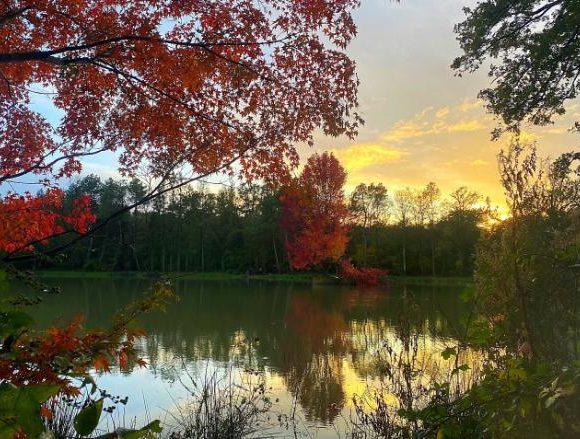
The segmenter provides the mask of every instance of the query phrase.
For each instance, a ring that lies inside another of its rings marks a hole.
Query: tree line
[[[192,272],[225,271],[259,273],[279,273],[292,271],[288,249],[288,230],[284,228],[284,212],[280,190],[264,185],[246,183],[238,186],[223,186],[219,191],[203,183],[196,186],[187,185],[113,218],[90,237],[63,251],[57,258],[50,261],[34,261],[36,267],[92,270],[101,271]],[[422,189],[405,188],[391,193],[383,183],[359,184],[346,200],[349,238],[345,255],[357,266],[383,268],[394,274],[421,275],[469,275],[473,273],[475,249],[487,222],[493,216],[489,204],[485,204],[481,195],[462,186],[445,198],[435,183],[431,182]],[[73,182],[66,190],[65,203],[71,203],[81,195],[88,196],[98,223],[134,201],[141,199],[148,189],[141,180],[103,179],[95,175],[88,175]]]

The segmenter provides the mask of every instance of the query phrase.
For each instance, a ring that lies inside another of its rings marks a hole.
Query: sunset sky
[[[348,185],[351,190],[357,183],[379,181],[385,183],[392,191],[405,186],[421,186],[431,181],[437,182],[445,194],[458,186],[465,185],[491,196],[493,201],[501,204],[503,197],[498,181],[496,155],[508,139],[492,142],[490,134],[495,122],[477,99],[478,91],[490,84],[486,69],[459,79],[449,67],[454,57],[461,53],[452,27],[463,18],[462,7],[476,2],[467,0],[405,0],[400,3],[388,0],[363,0],[361,8],[355,15],[358,28],[358,36],[348,50],[357,63],[360,85],[360,111],[366,123],[356,141],[317,137],[316,150],[332,150],[341,160],[349,173]],[[538,141],[538,147],[542,154],[554,156],[562,152],[572,150],[578,143],[577,136],[568,132],[568,128],[580,117],[580,105],[576,102],[568,106],[568,114],[549,127],[527,130],[525,134]]]
[[[348,171],[347,193],[360,183],[383,182],[392,192],[405,186],[420,187],[431,181],[437,182],[445,195],[462,184],[491,197],[494,203],[503,205],[503,195],[498,180],[496,154],[509,140],[490,141],[490,133],[495,124],[494,118],[486,112],[477,98],[478,91],[490,84],[486,69],[459,79],[450,68],[451,61],[461,52],[452,29],[463,17],[462,7],[476,3],[472,0],[405,0],[399,3],[391,0],[363,0],[361,7],[355,14],[359,34],[348,49],[351,58],[356,59],[360,81],[360,112],[366,122],[355,142],[345,138],[332,138],[317,134],[315,151],[332,150]],[[567,131],[574,121],[580,119],[580,104],[576,101],[567,106],[568,113],[550,127],[526,129],[525,136],[536,141],[542,154],[554,157],[562,152],[573,150],[578,143],[576,136]],[[96,173],[104,177],[118,176],[114,157],[104,155],[85,160],[83,174]],[[37,108],[56,124],[60,114],[38,96]],[[303,146],[300,150],[303,160],[314,151]]]

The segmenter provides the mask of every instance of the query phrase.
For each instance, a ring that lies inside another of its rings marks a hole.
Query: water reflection
[[[181,301],[170,306],[166,313],[155,313],[142,319],[149,336],[140,341],[140,347],[150,364],[147,372],[139,371],[126,378],[130,380],[142,376],[154,386],[167,386],[168,394],[176,390],[171,384],[178,380],[184,367],[190,367],[202,361],[209,361],[219,366],[235,358],[238,363],[265,371],[275,392],[286,406],[296,400],[305,420],[315,425],[329,425],[349,410],[353,395],[363,393],[367,384],[390,380],[403,373],[401,359],[404,354],[425,371],[412,385],[420,386],[422,381],[447,374],[453,366],[441,358],[440,353],[444,346],[452,344],[460,321],[467,311],[459,298],[460,288],[390,286],[386,289],[361,290],[349,287],[259,282],[180,281],[176,286]],[[136,299],[149,285],[148,281],[121,278],[102,280],[68,279],[50,281],[63,287],[62,295],[48,300],[38,309],[35,317],[39,326],[43,327],[81,313],[86,316],[86,325],[92,327],[106,325],[109,317],[124,305]],[[121,374],[106,378],[109,385],[120,386],[130,393],[137,389],[123,387]],[[462,360],[471,364],[474,371],[478,362],[477,353],[467,352]],[[142,389],[138,389],[137,401],[142,399]],[[164,406],[164,402],[156,401],[157,405]]]

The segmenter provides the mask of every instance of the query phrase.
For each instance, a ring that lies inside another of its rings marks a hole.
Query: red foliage
[[[39,336],[33,338],[23,335],[10,346],[11,352],[11,358],[0,358],[0,379],[18,386],[37,384],[59,384],[65,392],[72,393],[79,392],[76,388],[70,385],[70,380],[56,364],[65,365],[69,375],[86,373],[87,368],[93,367],[96,371],[109,371],[110,361],[118,361],[121,368],[127,368],[129,358],[137,360],[133,345],[134,338],[141,333],[124,330],[119,332],[83,331],[81,327],[82,319],[78,317],[65,327],[52,327]]]
[[[344,342],[344,333],[348,330],[348,325],[342,313],[336,310],[330,311],[325,309],[315,302],[308,296],[293,295],[284,321],[288,328],[297,334],[300,338],[300,342],[311,349],[318,351],[323,348],[330,339],[335,347],[341,346]]]
[[[356,31],[350,12],[360,0],[120,0],[8,0],[0,3],[0,184],[27,176],[28,182],[56,185],[58,179],[81,171],[80,158],[104,152],[118,152],[121,171],[129,176],[146,164],[151,177],[163,179],[182,164],[196,176],[229,168],[238,159],[244,176],[272,181],[288,176],[288,165],[298,165],[297,143],[312,143],[312,133],[320,128],[325,134],[354,136],[361,118],[353,111],[357,104],[357,80],[353,63],[343,51]],[[107,371],[113,359],[126,366],[132,348],[131,337],[121,325],[110,333],[82,332],[78,322],[33,338],[26,331],[3,338],[0,362],[0,379],[20,385],[48,382],[66,384],[64,375],[90,367]],[[63,194],[57,189],[51,189],[41,196],[8,194],[0,203],[0,252],[14,253],[29,250],[68,230],[84,233],[93,220],[86,197],[76,201],[69,212],[63,212]],[[323,203],[303,219],[300,239],[312,246],[308,264],[342,254],[346,241],[341,211]],[[57,109],[42,114],[29,104],[40,93]],[[309,205],[320,204],[316,197],[327,192],[307,190]],[[323,222],[321,207],[328,214],[336,214],[331,221]],[[56,124],[46,117],[49,112],[61,116]],[[311,178],[322,178],[312,164]],[[318,249],[313,248],[318,235],[324,242]]]
[[[342,279],[356,284],[360,286],[375,286],[379,284],[382,277],[386,275],[387,271],[376,268],[356,268],[349,259],[344,259],[340,261],[339,275]]]
[[[286,187],[281,195],[282,209],[281,223],[286,235],[286,248],[290,262],[293,268],[301,270],[317,265],[326,260],[338,260],[344,253],[348,240],[346,220],[348,216],[348,210],[345,204],[343,188],[346,178],[346,173],[336,158],[332,154],[324,153],[320,155],[316,154],[310,157],[299,178]]]
[[[275,178],[286,169],[284,158],[297,164],[296,142],[311,142],[311,133],[318,128],[329,134],[355,134],[360,118],[351,111],[356,105],[357,82],[353,63],[342,50],[356,32],[351,13],[360,0],[189,0],[118,0],[102,1],[80,0],[10,0],[0,3],[0,175],[13,175],[23,171],[42,174],[69,175],[80,170],[79,157],[100,150],[119,150],[122,169],[129,173],[146,161],[155,177],[163,175],[178,162],[187,162],[196,173],[210,172],[243,154],[242,168],[251,177]],[[35,92],[45,93],[63,115],[57,127],[28,105]]]
[[[0,382],[7,382],[19,386],[42,384],[58,384],[64,392],[73,393],[79,391],[71,383],[70,377],[84,373],[92,367],[97,371],[109,371],[112,364],[118,364],[121,369],[127,369],[134,365],[145,366],[145,361],[139,357],[135,348],[135,338],[145,335],[141,329],[130,329],[130,325],[141,315],[155,309],[163,308],[173,297],[173,291],[168,283],[161,282],[155,284],[147,295],[125,308],[114,318],[111,328],[104,330],[85,330],[82,326],[82,318],[78,317],[64,327],[53,327],[37,335],[30,329],[15,333],[3,339],[3,355],[0,355]],[[10,314],[6,323],[10,324]]]
[[[50,189],[41,196],[33,196],[28,193],[22,195],[10,194],[0,201],[0,251],[11,253],[32,249],[33,243],[44,244],[50,238],[68,230],[72,230],[79,233],[84,233],[90,224],[96,219],[90,210],[90,201],[88,197],[82,197],[74,201],[72,208],[67,212],[63,212],[64,193],[57,189]]]

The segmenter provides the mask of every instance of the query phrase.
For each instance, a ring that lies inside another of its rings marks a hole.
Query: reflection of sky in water
[[[362,291],[345,287],[263,283],[191,282],[177,284],[181,300],[163,314],[156,313],[142,320],[148,336],[140,341],[138,347],[150,366],[127,373],[100,374],[97,378],[98,386],[114,395],[129,396],[129,402],[112,415],[113,419],[124,416],[126,423],[136,418],[139,426],[155,418],[175,425],[172,415],[188,402],[188,393],[179,380],[187,383],[189,375],[199,377],[234,364],[264,371],[268,390],[274,404],[272,422],[277,425],[276,414],[291,414],[293,402],[297,402],[296,416],[301,426],[306,426],[318,437],[336,437],[335,427],[344,432],[344,420],[350,418],[353,407],[352,398],[364,393],[368,386],[376,387],[388,377],[385,365],[394,363],[393,358],[406,355],[402,340],[413,340],[416,345],[414,362],[426,372],[417,376],[417,382],[423,384],[448,374],[454,364],[441,358],[440,352],[453,341],[451,329],[466,311],[457,296],[462,289],[392,287],[387,290]],[[81,313],[87,315],[87,326],[102,326],[114,311],[133,300],[147,287],[147,282],[127,279],[91,281],[69,279],[53,282],[63,285],[63,297],[44,303],[36,318],[40,326],[45,326],[59,318]],[[468,354],[461,360],[476,369],[477,355]],[[292,433],[283,429],[277,432],[283,435]],[[109,426],[113,425],[112,419],[105,419]]]

